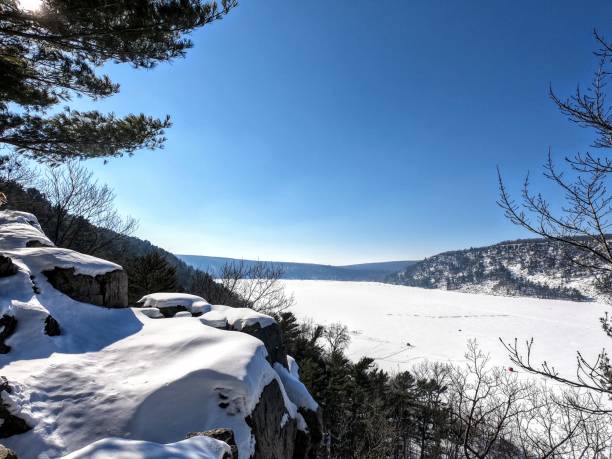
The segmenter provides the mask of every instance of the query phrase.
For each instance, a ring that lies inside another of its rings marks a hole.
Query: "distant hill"
[[[387,277],[386,282],[410,286],[509,296],[524,296],[544,298],[577,300],[604,299],[604,295],[595,288],[593,275],[583,268],[576,266],[571,260],[574,250],[563,244],[546,241],[542,239],[526,239],[524,240],[508,241],[490,246],[445,252],[425,259]]]
[[[304,263],[282,262],[268,262],[284,268],[284,279],[301,280],[331,280],[354,281],[383,281],[390,275],[406,268],[417,261],[396,261],[339,266]],[[240,260],[231,258],[194,255],[177,255],[177,257],[193,267],[209,273],[214,276],[219,273],[221,268],[228,263],[235,263],[244,262],[247,266],[258,262],[254,260]]]

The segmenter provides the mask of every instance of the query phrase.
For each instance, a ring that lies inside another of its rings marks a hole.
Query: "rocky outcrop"
[[[11,450],[7,448],[2,445],[0,445],[0,459],[18,459],[18,456]]]
[[[245,419],[251,429],[256,441],[254,459],[284,459],[298,457],[294,456],[297,436],[297,422],[290,417],[286,410],[282,393],[278,381],[274,380],[264,388],[259,401],[252,413]]]
[[[219,428],[201,432],[193,432],[188,434],[185,438],[190,438],[196,436],[206,436],[222,441],[230,446],[231,450],[231,455],[226,455],[223,459],[238,459],[238,451],[237,446],[235,440],[234,433],[231,429],[225,428]]]
[[[5,277],[13,275],[17,273],[18,269],[16,265],[12,261],[10,258],[2,255],[0,255],[0,277]]]
[[[8,353],[11,349],[11,347],[5,344],[5,340],[7,339],[14,333],[17,326],[17,319],[11,315],[5,314],[0,319],[0,354],[4,354]]]
[[[12,413],[4,400],[3,393],[12,394],[12,389],[5,377],[0,376],[0,438],[6,438],[14,435],[21,434],[30,430],[31,428],[25,421]]]
[[[158,307],[158,309],[165,318],[169,318],[173,317],[179,312],[183,312],[188,311],[186,307],[178,305],[179,306],[168,306]]]
[[[45,320],[44,327],[44,331],[46,335],[51,336],[59,336],[61,333],[61,329],[59,324],[55,318],[54,318],[50,315],[48,315]]]
[[[128,287],[127,274],[122,270],[116,270],[100,275],[92,276],[76,274],[74,268],[57,268],[43,272],[52,286],[73,299],[82,302],[110,308],[122,308],[128,306],[128,298],[127,291]]]
[[[275,322],[263,327],[258,323],[242,327],[241,332],[246,333],[262,341],[264,344],[268,353],[268,360],[272,365],[277,362],[287,368],[288,368],[287,359],[287,353],[283,338],[282,331],[279,324]]]

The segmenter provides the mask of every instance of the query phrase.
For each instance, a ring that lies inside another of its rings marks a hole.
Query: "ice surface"
[[[377,365],[388,371],[405,370],[425,359],[462,364],[468,339],[476,339],[483,350],[490,353],[492,363],[506,367],[511,364],[498,338],[510,341],[517,337],[521,342],[532,337],[535,341],[533,359],[537,362],[545,359],[563,374],[570,377],[575,376],[576,351],[580,350],[585,356],[594,357],[605,347],[610,347],[612,341],[602,332],[599,319],[611,306],[594,302],[577,302],[514,297],[506,297],[425,289],[379,283],[323,281],[292,281],[283,281],[288,290],[295,295],[296,304],[293,309],[299,319],[311,318],[319,323],[328,324],[340,322],[348,326],[352,338],[347,354],[355,360],[363,356],[375,357]]]

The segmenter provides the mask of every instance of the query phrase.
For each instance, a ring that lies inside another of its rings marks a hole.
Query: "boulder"
[[[18,269],[16,265],[12,261],[10,258],[2,255],[0,255],[0,277],[5,277],[13,275],[17,273]]]
[[[272,365],[277,362],[284,366],[286,368],[288,368],[287,359],[287,353],[283,338],[282,330],[279,324],[275,322],[263,327],[258,323],[251,325],[242,326],[241,332],[246,333],[262,341],[264,344],[268,353],[268,360]]]
[[[14,332],[17,326],[17,319],[11,315],[5,314],[0,319],[0,354],[7,354],[11,349],[11,347],[5,344],[5,340],[11,336]]]
[[[259,401],[252,413],[245,419],[250,428],[256,441],[254,459],[284,459],[293,458],[296,444],[297,432],[297,421],[290,417],[286,409],[282,392],[277,380],[274,380],[264,388]]]
[[[11,450],[7,448],[2,445],[0,445],[0,459],[18,459],[18,456]]]
[[[201,432],[193,432],[188,434],[185,438],[190,438],[196,436],[207,436],[224,442],[230,446],[231,450],[231,455],[223,459],[238,459],[238,451],[237,446],[235,440],[234,433],[231,429],[225,428],[219,428]]]
[[[42,272],[47,278],[50,284],[56,289],[77,301],[110,308],[122,308],[128,306],[128,296],[127,292],[128,286],[127,274],[122,270],[116,270],[100,275],[92,276],[76,274],[74,268],[60,268],[56,267],[52,270]]]
[[[24,420],[12,414],[4,400],[3,393],[12,394],[12,389],[9,384],[7,378],[0,376],[0,438],[4,438],[19,434],[29,431],[31,428]]]

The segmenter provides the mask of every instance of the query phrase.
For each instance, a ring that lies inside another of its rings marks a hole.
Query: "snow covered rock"
[[[194,295],[181,293],[161,292],[146,295],[136,302],[148,311],[152,308],[156,308],[163,317],[185,317],[190,315],[200,317],[201,322],[206,325],[217,328],[243,332],[255,337],[263,342],[268,352],[268,359],[271,364],[277,362],[287,367],[286,350],[283,342],[281,329],[273,318],[248,308],[237,308],[221,305],[211,305],[204,298]],[[158,317],[156,312],[147,312],[146,315],[153,314]]]
[[[188,311],[178,311],[174,316],[175,318],[186,317],[192,317],[192,314]]]
[[[271,364],[279,364],[286,367],[287,365],[287,354],[283,339],[282,331],[279,325],[275,322],[263,327],[259,323],[242,327],[241,332],[246,333],[257,338],[263,342],[268,352],[268,358]]]
[[[138,305],[142,305],[143,308],[154,307],[158,309],[164,317],[173,317],[179,312],[189,312],[194,315],[198,316],[206,312],[210,311],[211,306],[204,298],[194,295],[182,293],[159,292],[146,295],[137,302]]]
[[[94,276],[79,274],[75,273],[75,268],[63,268],[55,267],[54,269],[43,272],[52,286],[61,292],[78,301],[111,308],[122,307],[127,307],[128,303],[128,291],[127,274],[121,269],[115,270]]]
[[[254,459],[280,459],[300,457],[305,457],[295,451],[297,428],[296,420],[288,417],[286,409],[283,403],[283,397],[280,384],[275,380],[265,387],[258,404],[246,420],[253,431],[256,439]]]
[[[35,216],[29,213],[14,211],[0,211],[0,250],[31,247],[53,247],[54,244],[49,240],[43,232]]]
[[[233,431],[239,458],[291,458],[309,446],[301,441],[308,429],[298,408],[288,396],[278,371],[270,363],[268,350],[262,341],[242,331],[254,326],[264,329],[275,323],[270,317],[219,306],[214,307],[232,326],[232,330],[204,326],[196,315],[209,313],[214,308],[201,298],[170,298],[156,295],[142,301],[145,308],[100,308],[113,305],[107,289],[109,276],[124,271],[116,264],[56,247],[27,247],[28,241],[18,231],[37,232],[45,239],[33,217],[8,212],[0,212],[0,227],[13,224],[11,231],[0,232],[0,246],[18,269],[14,275],[0,278],[0,320],[5,320],[0,335],[10,353],[0,354],[0,373],[12,383],[1,393],[4,417],[0,413],[0,430],[17,426],[2,442],[23,458],[119,458],[222,458],[232,451],[228,445],[207,437],[184,439],[187,433],[223,428]],[[153,319],[166,308],[179,306],[190,312],[179,320]],[[97,290],[91,279],[105,287]],[[121,286],[111,297],[120,297]]]
[[[23,433],[31,429],[25,420],[18,416],[10,396],[13,392],[12,388],[5,377],[0,376],[0,438],[4,438]]]
[[[129,440],[118,438],[109,438],[98,441],[64,457],[64,459],[166,459],[172,458],[199,459],[231,459],[231,448],[225,443],[207,436],[195,437],[167,445],[152,442]]]
[[[231,429],[223,428],[213,429],[208,431],[200,432],[193,432],[188,434],[186,438],[190,438],[196,436],[205,436],[210,437],[223,442],[230,446],[231,450],[231,459],[238,459],[238,450],[235,441],[234,433]]]
[[[157,318],[161,318],[165,317],[163,315],[158,308],[150,307],[146,307],[148,308],[142,308],[141,307],[140,312],[150,318],[156,319]]]
[[[243,328],[258,325],[263,328],[276,323],[272,317],[255,311],[249,308],[238,308],[221,305],[215,305],[210,307],[209,311],[216,313],[215,317],[223,316],[225,317],[229,328],[236,331],[243,331]],[[200,316],[205,320],[210,312],[208,312]]]
[[[2,278],[2,272],[14,275],[23,267],[23,271],[33,280],[40,278],[44,274],[52,287],[78,301],[108,307],[127,307],[127,275],[119,265],[94,257],[78,253],[74,251],[55,247],[43,232],[35,217],[29,213],[12,211],[0,211],[0,251],[2,251],[0,262],[0,278]],[[40,293],[40,287],[34,283],[30,286],[36,294]],[[6,260],[10,260],[10,266]]]
[[[290,400],[298,407],[298,411],[306,423],[307,429],[307,437],[302,440],[307,449],[306,454],[311,453],[308,457],[312,457],[323,438],[323,422],[321,409],[304,385],[299,379],[299,368],[296,361],[291,356],[287,356],[288,369],[278,363],[274,363],[274,368],[279,376]]]
[[[215,305],[210,307],[209,312],[204,313],[199,319],[206,325],[245,333],[255,337],[263,342],[268,352],[268,359],[272,365],[277,362],[286,367],[287,367],[287,357],[286,348],[283,341],[282,332],[277,322],[271,317],[248,308],[236,308],[220,305]]]

